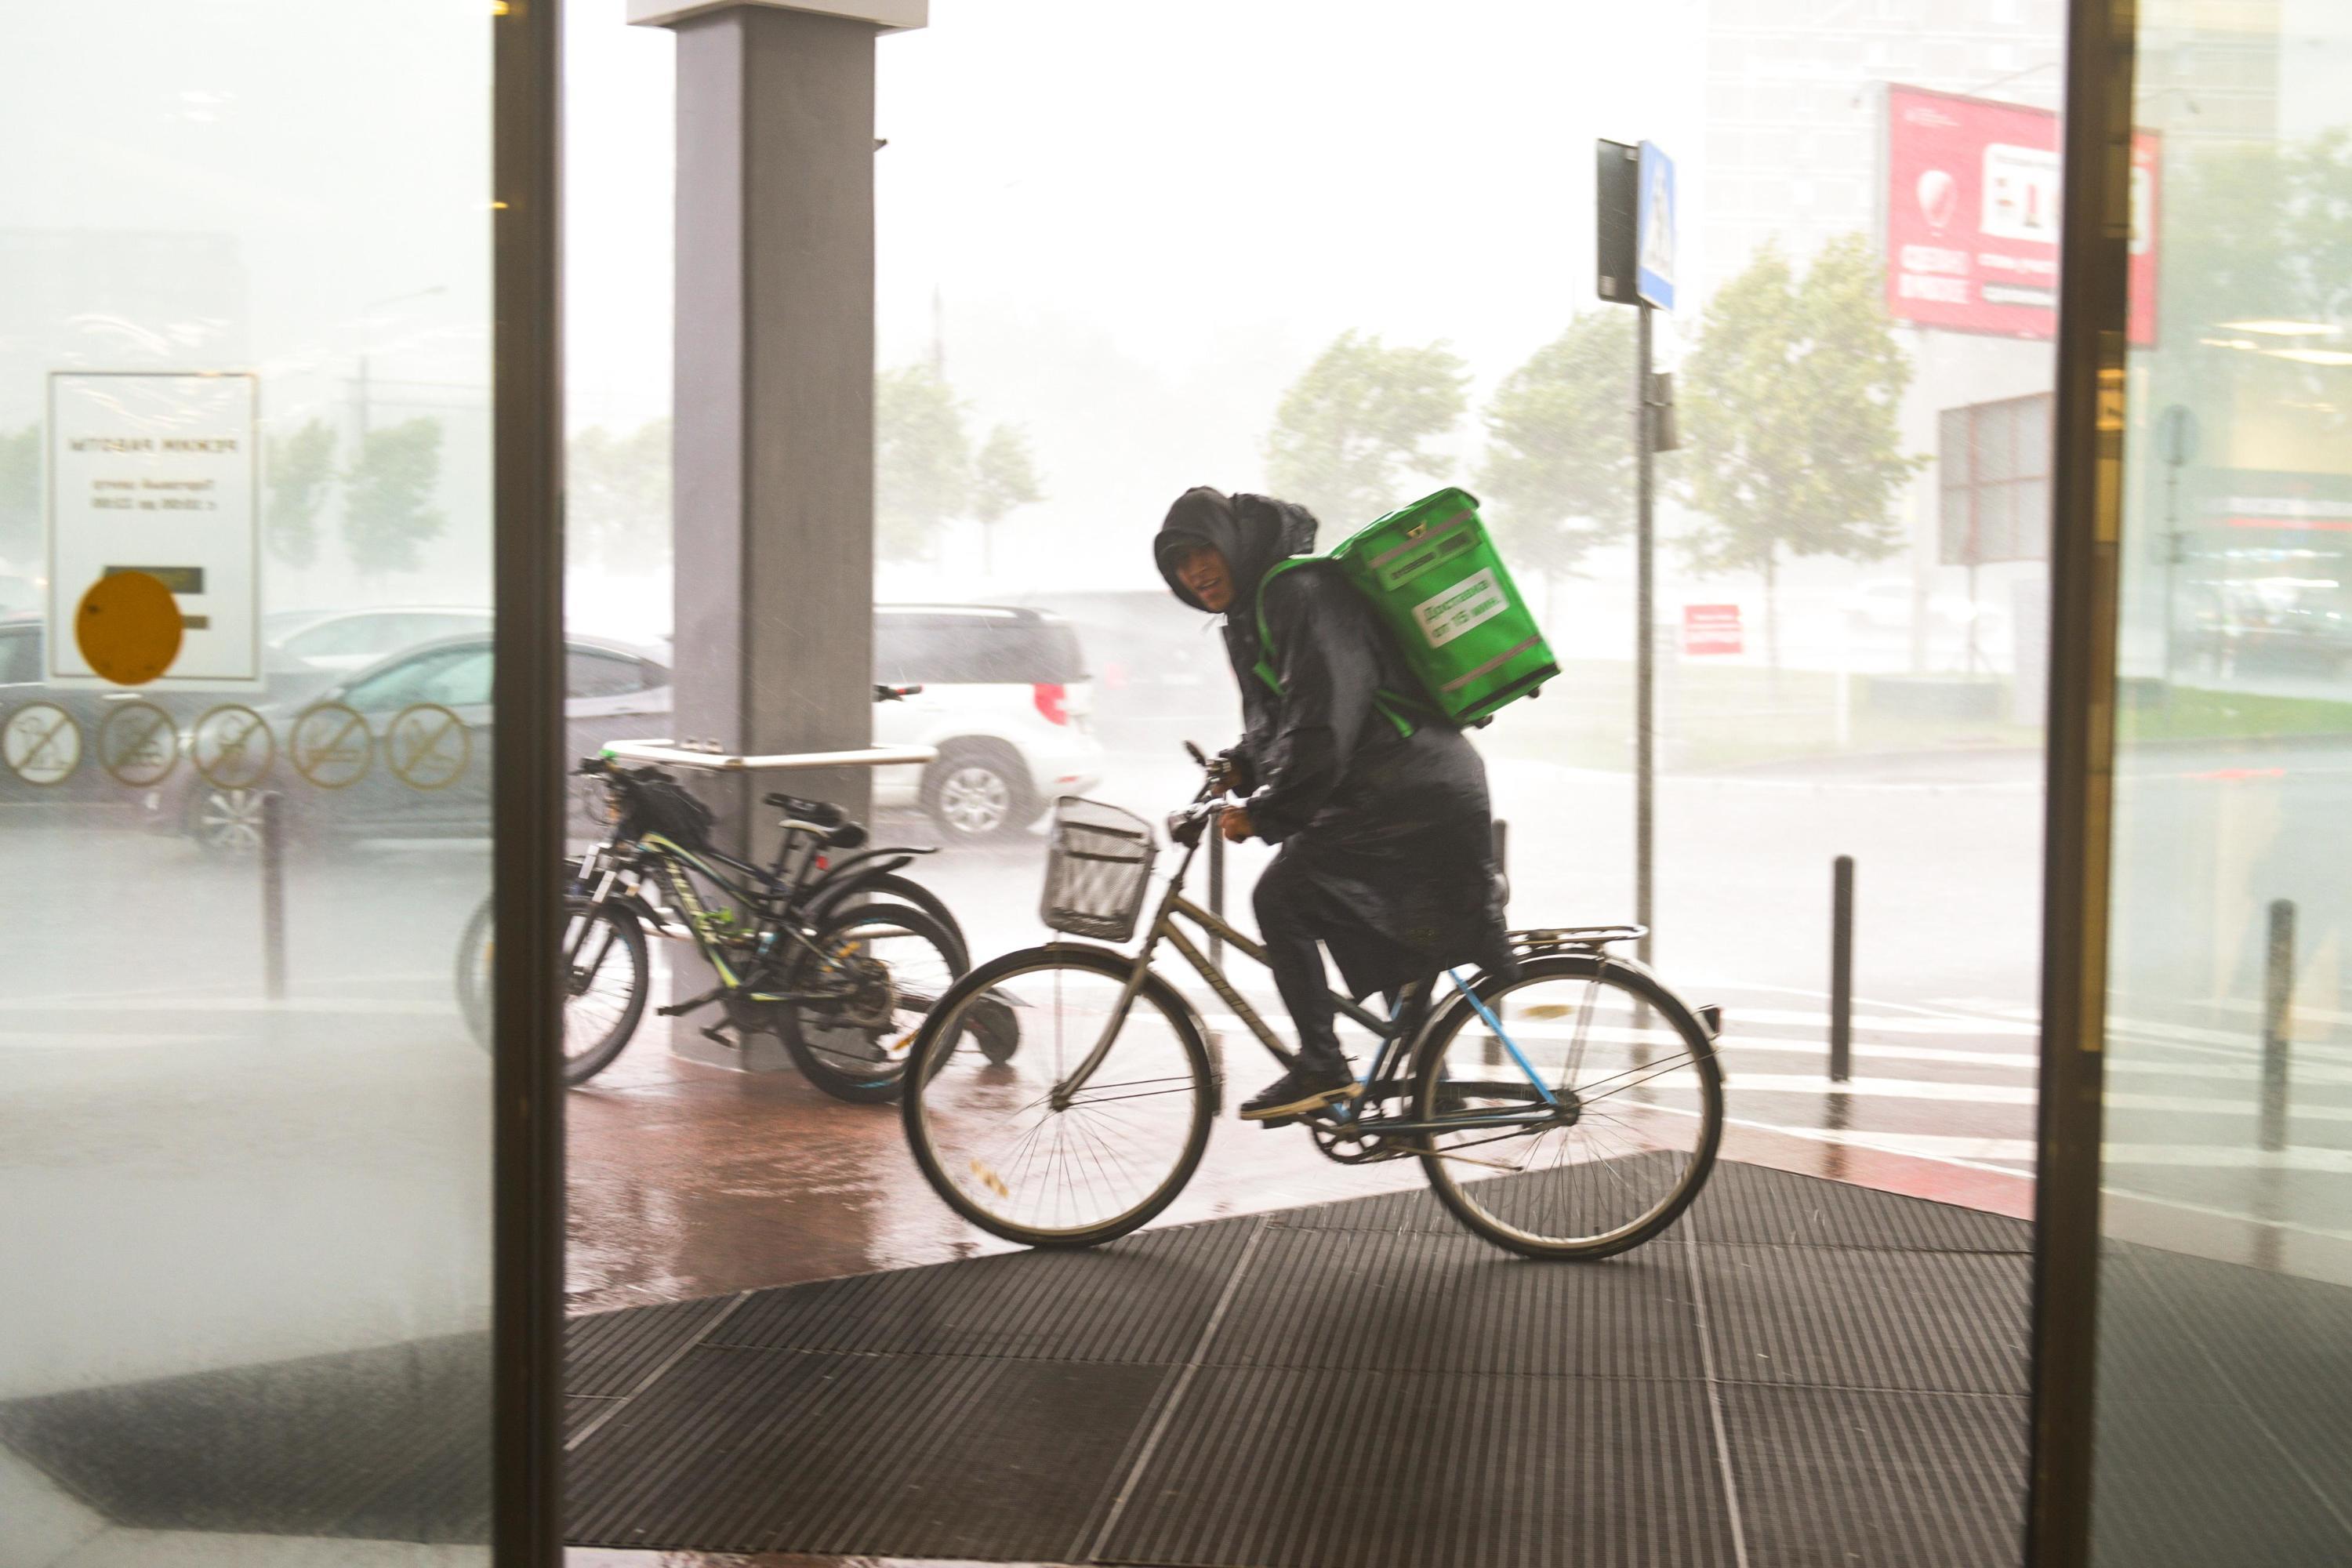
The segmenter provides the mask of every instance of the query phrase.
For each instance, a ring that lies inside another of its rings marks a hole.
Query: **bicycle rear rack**
[[[1637,940],[1648,933],[1645,926],[1622,923],[1589,926],[1538,928],[1513,931],[1506,934],[1516,949],[1525,952],[1538,952],[1570,948],[1597,952],[1611,944]]]

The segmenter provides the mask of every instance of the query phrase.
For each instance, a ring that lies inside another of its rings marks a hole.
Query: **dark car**
[[[171,726],[159,725],[146,710],[123,714],[123,724],[111,733],[120,749],[135,744],[137,736],[154,731],[151,747],[169,746],[172,732],[224,699],[212,693],[164,692],[92,685],[52,685],[47,677],[44,652],[45,616],[37,613],[0,616],[0,737],[5,737],[5,753],[0,756],[0,802],[37,804],[130,802],[136,797],[106,770],[100,752],[109,719],[120,709],[142,703],[162,710]]]
[[[182,767],[142,802],[153,827],[188,836],[211,853],[248,853],[258,846],[264,792],[278,791],[289,835],[313,843],[388,838],[487,837],[489,831],[492,644],[487,636],[438,638],[382,660],[308,701],[257,710],[268,729],[226,764],[202,732],[186,739]],[[616,641],[574,637],[566,641],[567,759],[593,754],[610,741],[667,736],[671,703],[671,670],[645,651]],[[269,754],[266,775],[247,779],[265,749]],[[592,830],[576,799],[574,828]]]

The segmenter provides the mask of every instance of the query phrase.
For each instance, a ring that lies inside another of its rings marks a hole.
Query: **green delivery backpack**
[[[1276,563],[1260,581],[1257,618],[1261,655],[1255,672],[1278,693],[1264,591],[1278,574],[1309,561],[1328,558],[1369,602],[1424,689],[1419,693],[1380,692],[1380,708],[1402,734],[1412,732],[1412,713],[1437,713],[1459,726],[1478,725],[1520,697],[1534,696],[1559,669],[1532,615],[1482,524],[1475,496],[1450,487],[1381,517],[1321,556],[1296,556]]]

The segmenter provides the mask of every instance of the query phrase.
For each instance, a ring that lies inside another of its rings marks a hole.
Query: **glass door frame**
[[[2089,1561],[2100,1227],[2100,1201],[2123,468],[2137,0],[2069,0],[2051,542],[2051,623],[2044,832],[2043,959],[2032,1287],[2031,1427],[2025,1561],[2036,1568],[2076,1568]]]
[[[502,1568],[553,1568],[562,1561],[562,1344],[565,1189],[558,971],[564,812],[554,808],[563,786],[562,531],[563,469],[560,221],[561,5],[558,0],[499,0],[491,6],[493,36],[494,712],[492,804],[494,929],[493,1212],[494,1215],[492,1560]]]

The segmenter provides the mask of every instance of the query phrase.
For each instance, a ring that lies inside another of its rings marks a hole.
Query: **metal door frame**
[[[494,925],[494,1228],[492,1555],[500,1568],[555,1568],[562,1559],[561,1402],[564,1215],[562,1101],[559,1073],[562,1018],[556,986],[564,812],[548,805],[562,798],[563,693],[562,405],[560,264],[561,0],[499,0],[492,5],[493,100],[494,741],[491,748]]]
[[[2043,960],[2032,1315],[2031,1451],[2024,1559],[2037,1568],[2076,1568],[2089,1561],[2100,1226],[2099,1220],[2116,647],[2126,382],[2126,364],[2137,0],[2070,0],[2063,147],[2063,198],[2059,284],[2051,544],[2051,621],[2044,839]]]

